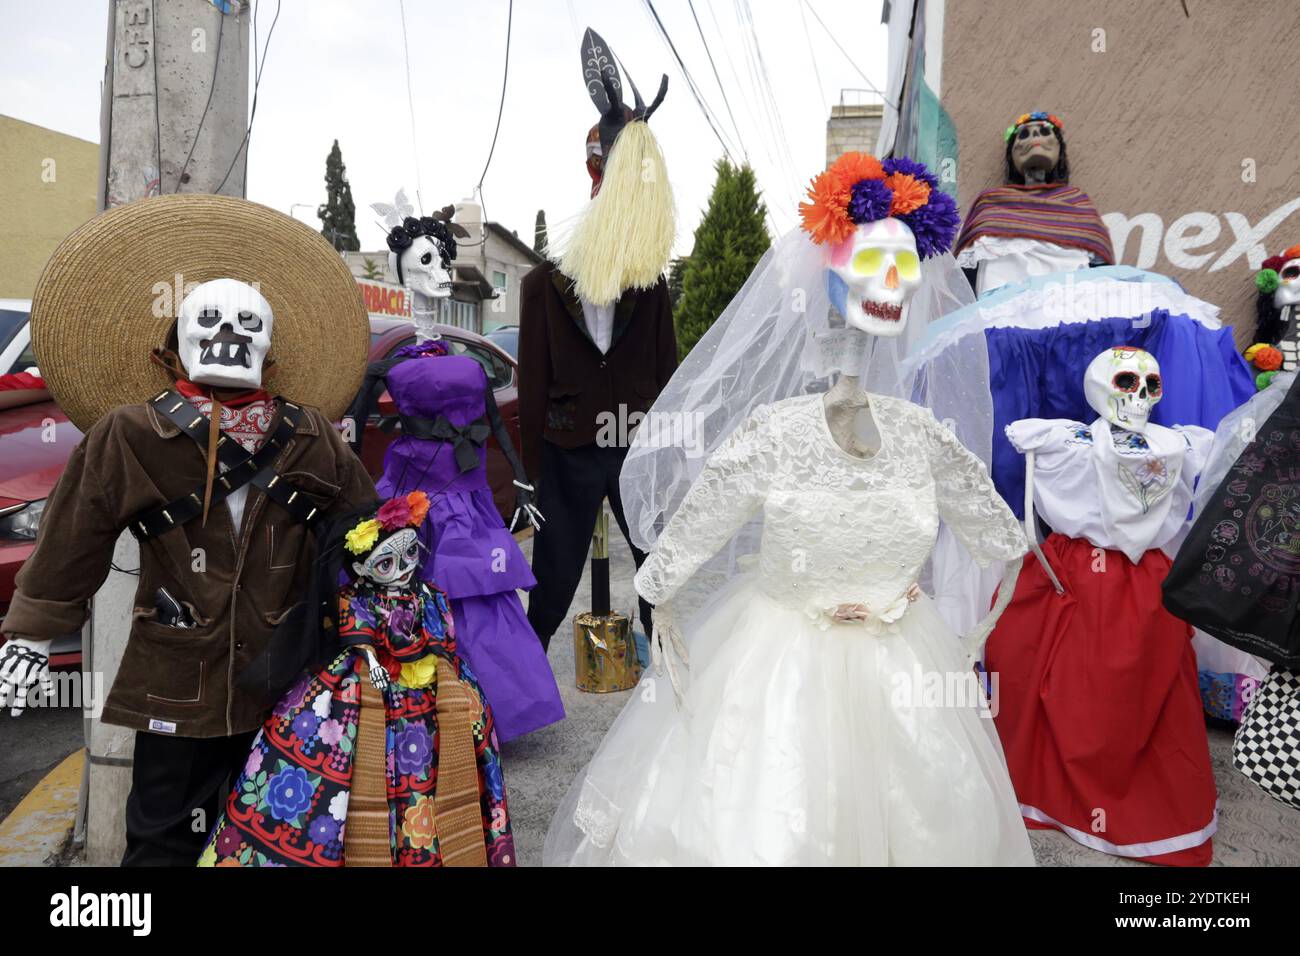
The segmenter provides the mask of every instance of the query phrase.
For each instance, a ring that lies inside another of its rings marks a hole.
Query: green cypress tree
[[[684,357],[709,328],[742,286],[771,242],[765,226],[766,208],[759,195],[755,174],[747,165],[733,166],[724,158],[716,163],[717,178],[707,209],[695,233],[693,249],[682,270],[680,299],[674,312],[680,358]]]
[[[675,315],[683,290],[682,283],[685,269],[689,261],[689,257],[683,256],[671,260],[667,277],[667,283],[671,308]]]
[[[539,254],[544,254],[547,240],[547,227],[545,214],[544,210],[539,209],[536,216],[535,225],[535,232],[533,248]]]
[[[355,206],[337,138],[327,158],[325,177],[327,192],[327,202],[318,208],[317,214],[322,223],[321,233],[338,251],[358,251],[360,246],[355,227]]]

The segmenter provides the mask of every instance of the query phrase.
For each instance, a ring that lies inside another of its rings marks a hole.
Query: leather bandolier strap
[[[224,434],[217,444],[217,459],[224,469],[216,478],[210,503],[217,504],[238,489],[250,483],[286,510],[295,521],[310,525],[319,517],[318,510],[306,493],[278,474],[274,466],[275,459],[296,433],[298,416],[302,414],[301,408],[281,398],[276,398],[277,413],[266,441],[256,453],[249,454],[235,440]],[[141,541],[183,525],[202,514],[204,485],[200,483],[192,492],[169,503],[142,511],[131,519],[128,529]],[[206,451],[210,421],[174,389],[169,389],[154,397],[149,404],[161,415],[173,423]]]

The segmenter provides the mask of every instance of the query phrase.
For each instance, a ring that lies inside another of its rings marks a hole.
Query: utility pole
[[[101,111],[100,211],[149,196],[179,192],[244,196],[247,150],[250,5],[220,0],[111,0]],[[123,812],[130,787],[134,732],[105,724],[88,714],[86,721],[87,754],[75,838],[84,843],[88,865],[116,866],[125,849]],[[102,674],[105,693],[112,684],[129,634],[140,558],[136,541],[125,532],[116,544],[111,574],[92,601],[91,616],[83,632],[83,671]],[[209,828],[215,821],[194,821]],[[163,343],[141,343],[142,348]]]

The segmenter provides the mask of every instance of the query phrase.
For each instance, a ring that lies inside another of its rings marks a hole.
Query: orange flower
[[[417,796],[414,805],[408,806],[404,813],[401,831],[410,847],[432,849],[435,837],[434,808],[434,800],[422,794]]]
[[[851,191],[854,184],[865,179],[884,179],[884,172],[881,164],[875,157],[863,152],[848,152],[839,157],[827,170],[846,191]]]
[[[895,173],[885,178],[885,183],[893,192],[893,198],[890,209],[890,216],[905,215],[927,204],[930,194],[930,185],[917,179],[911,174]]]
[[[411,513],[411,526],[418,526],[422,524],[428,512],[430,504],[427,494],[421,490],[409,493],[406,497]]]
[[[1280,258],[1287,260],[1295,258],[1300,258],[1300,244],[1296,244],[1288,248],[1281,253]]]
[[[1253,361],[1256,367],[1264,371],[1274,371],[1282,368],[1283,356],[1279,349],[1271,346],[1265,346],[1254,354]]]
[[[849,187],[843,185],[831,170],[826,170],[813,179],[808,191],[809,203],[800,203],[799,209],[804,228],[816,243],[838,243],[851,236],[856,227],[847,215],[847,206],[850,196]]]

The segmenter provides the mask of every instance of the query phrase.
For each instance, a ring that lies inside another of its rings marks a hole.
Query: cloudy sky
[[[483,170],[497,117],[506,35],[508,0],[404,0],[415,113],[414,143],[406,83],[399,0],[282,0],[280,20],[271,39],[251,142],[247,197],[285,211],[297,203],[315,205],[324,199],[324,160],[334,138],[339,140],[358,210],[357,225],[363,249],[381,248],[383,236],[368,208],[370,202],[389,201],[400,186],[413,196],[419,182],[426,211],[470,195]],[[686,252],[713,183],[713,163],[724,151],[694,99],[644,0],[515,0],[508,80],[499,139],[482,191],[488,215],[530,240],[538,208],[554,223],[577,210],[589,192],[583,141],[596,116],[582,81],[578,48],[585,25],[602,34],[648,99],[664,72],[669,76],[669,96],[651,121],[665,151],[680,207],[679,252]],[[799,190],[824,164],[826,122],[832,103],[860,101],[867,86],[884,87],[886,40],[878,0],[693,0],[695,20],[689,0],[653,0],[656,10],[737,159],[749,157],[778,230],[793,226]],[[0,0],[0,113],[97,142],[107,18],[106,0]],[[263,40],[276,8],[275,0],[260,0],[259,27]],[[299,206],[293,213],[317,226],[312,210]],[[721,92],[700,34],[701,29],[721,81]]]

